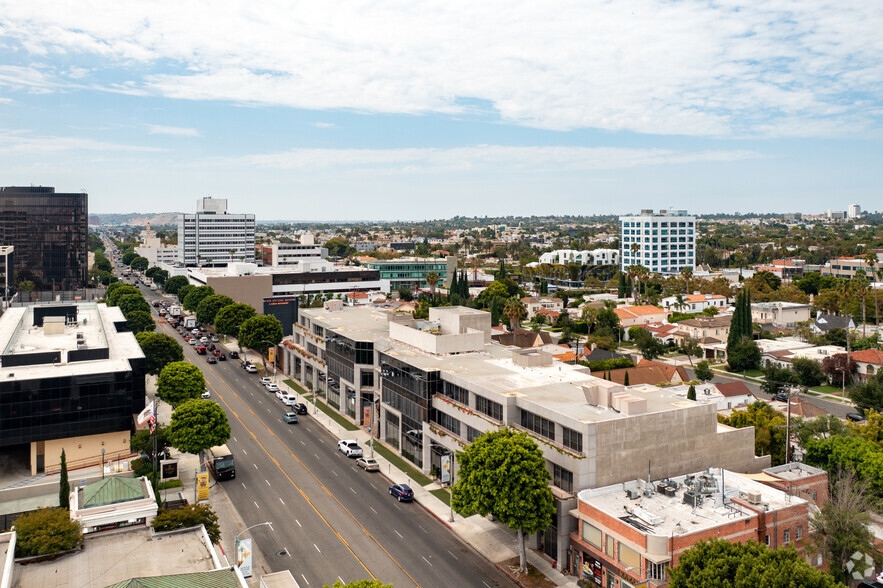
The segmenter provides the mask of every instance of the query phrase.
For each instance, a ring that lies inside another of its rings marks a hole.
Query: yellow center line
[[[240,401],[248,407],[248,411],[259,420],[269,434],[278,440],[288,452],[314,479],[331,499],[335,501],[352,519],[361,529],[399,568],[418,588],[421,586],[388,551],[318,478],[293,452],[269,427],[263,420],[261,416],[257,415],[238,394],[233,387],[217,372],[213,372],[221,380]],[[336,535],[374,580],[378,579],[370,571],[365,564],[354,552],[346,541],[325,518],[304,492],[291,478],[278,462],[258,439],[256,435],[247,427],[234,409],[224,400],[222,395],[207,381],[208,385],[254,439],[279,469],[332,531]]]

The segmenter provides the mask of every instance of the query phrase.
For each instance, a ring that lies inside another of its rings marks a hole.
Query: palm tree
[[[864,257],[864,260],[870,268],[872,277],[880,278],[880,270],[875,270],[878,263],[878,257],[876,253],[872,252],[868,252]],[[875,320],[875,325],[879,326],[879,313],[877,293],[877,288],[874,288]]]
[[[692,268],[686,266],[681,268],[680,273],[685,283],[685,294],[690,295],[690,290],[691,280],[693,276],[693,272]]]
[[[844,314],[847,319],[846,324],[847,338],[846,336],[847,348],[846,366],[848,367],[851,356],[851,334],[849,328],[849,318],[850,318],[848,306],[852,293],[853,286],[850,280],[843,280],[837,285],[836,290],[838,297],[843,301]],[[845,395],[845,374],[842,383],[842,391]]]
[[[503,311],[503,313],[509,318],[511,331],[515,332],[519,324],[521,318],[526,312],[526,308],[519,298],[514,296],[507,299]]]
[[[431,294],[435,295],[435,290],[438,283],[441,279],[439,275],[436,271],[432,270],[427,274],[425,279],[430,288]]]
[[[675,296],[675,301],[674,306],[683,312],[683,309],[686,305],[684,295],[679,294]]]
[[[864,271],[865,270],[858,269],[852,281],[855,292],[861,299],[862,307],[862,337],[866,338],[866,300],[868,292],[869,282]]]
[[[638,265],[636,269],[636,275],[637,279],[641,282],[644,293],[646,296],[646,289],[648,280],[649,282],[650,273],[649,269],[642,265]]]

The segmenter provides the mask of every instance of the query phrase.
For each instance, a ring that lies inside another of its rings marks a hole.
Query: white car
[[[267,385],[272,383],[272,378],[268,377],[261,377],[259,380],[260,384],[264,386],[268,386]]]
[[[363,455],[361,446],[354,440],[340,440],[338,444],[338,450],[345,454],[348,457],[360,457]]]
[[[283,394],[281,399],[283,403],[287,406],[292,406],[296,404],[296,399],[295,395]]]
[[[250,364],[246,366],[245,369],[248,373],[257,373],[257,368],[253,365]]]
[[[278,394],[280,390],[280,388],[275,384],[272,383],[265,386],[265,387],[268,392],[276,393]]]
[[[207,389],[202,393],[201,398],[204,399],[210,399],[211,397],[210,391]]]
[[[276,397],[281,400],[285,394],[285,393],[278,389],[276,389],[275,392]]]

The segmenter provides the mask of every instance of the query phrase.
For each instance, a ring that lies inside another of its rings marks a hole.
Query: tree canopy
[[[146,372],[153,375],[158,375],[165,366],[173,362],[182,362],[184,358],[182,346],[173,338],[163,333],[141,332],[135,336],[144,353],[146,358]]]
[[[122,295],[117,298],[117,305],[120,309],[126,318],[131,313],[137,311],[145,312],[149,314],[150,310],[150,307],[140,292]]]
[[[549,476],[542,453],[536,444],[526,433],[505,428],[478,436],[462,453],[457,454],[459,479],[453,487],[452,502],[455,509],[467,516],[478,513],[484,516],[492,514],[505,525],[519,532],[521,564],[525,569],[524,534],[531,534],[545,529],[551,524],[554,511],[552,492],[548,485]]]
[[[755,455],[760,456],[770,454],[772,466],[784,464],[786,428],[785,416],[765,402],[758,401],[751,404],[744,410],[734,410],[730,417],[718,416],[718,421],[722,423],[736,428],[755,427]]]
[[[714,376],[714,374],[710,366],[708,361],[702,360],[696,364],[694,371],[696,378],[703,382],[706,382],[712,380]]]
[[[205,390],[205,381],[203,373],[196,365],[183,361],[168,363],[161,371],[157,383],[157,395],[164,401],[175,407],[192,399],[198,399]]]
[[[204,450],[211,447],[225,444],[230,439],[231,431],[226,416],[222,408],[212,400],[193,399],[178,405],[173,413],[168,431],[168,436],[170,444],[180,451],[195,455]]]
[[[215,316],[214,323],[215,330],[219,333],[235,337],[238,337],[241,324],[256,315],[255,309],[249,305],[241,303],[233,303],[220,309]]]
[[[812,567],[790,546],[773,549],[754,541],[736,543],[715,538],[698,542],[680,555],[678,566],[669,571],[669,588],[703,588],[713,586],[717,588],[791,588],[797,586],[804,588],[835,588],[837,583],[832,576]]]
[[[23,557],[52,554],[73,549],[81,543],[83,535],[82,530],[78,522],[72,521],[68,510],[61,508],[41,508],[35,511],[20,516],[15,522],[15,528],[17,536],[15,557]]]
[[[378,580],[361,579],[361,580],[352,581],[344,584],[338,579],[331,588],[393,588],[393,584],[386,584]],[[329,588],[326,583],[323,588]]]
[[[190,504],[181,508],[160,510],[151,522],[155,531],[159,532],[170,531],[197,526],[201,524],[205,526],[208,535],[213,544],[218,544],[221,540],[221,531],[217,515],[208,504]]]
[[[214,324],[217,313],[223,308],[233,303],[233,300],[228,296],[220,294],[213,294],[204,298],[199,304],[196,309],[196,320],[204,324]]]
[[[258,351],[262,354],[266,354],[267,349],[271,346],[264,341],[268,341],[273,345],[277,345],[283,339],[283,333],[282,326],[278,319],[271,315],[258,315],[244,321],[240,326],[238,337],[239,345],[245,348],[253,349]]]
[[[186,276],[174,276],[167,279],[164,286],[165,291],[169,294],[176,295],[181,287],[189,284],[188,280]]]
[[[141,310],[135,310],[126,315],[126,328],[131,332],[135,334],[147,331],[154,331],[155,327],[155,323],[149,313]]]
[[[186,296],[183,301],[183,305],[186,310],[192,311],[196,311],[200,303],[206,298],[215,294],[213,288],[209,286],[199,286],[188,291]]]
[[[120,298],[129,295],[135,295],[142,296],[139,290],[133,286],[128,284],[118,283],[109,285],[105,295],[108,306],[117,306]]]

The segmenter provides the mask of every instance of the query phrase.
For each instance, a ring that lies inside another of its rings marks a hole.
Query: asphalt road
[[[505,586],[516,585],[418,504],[399,503],[388,494],[389,481],[379,473],[366,473],[336,450],[337,439],[309,416],[301,415],[299,424],[287,424],[280,418],[286,407],[258,383],[258,376],[242,371],[237,360],[209,364],[185,343],[185,358],[202,368],[215,401],[225,408],[233,435],[228,444],[236,459],[237,478],[222,483],[247,526],[266,521],[273,522],[273,528],[257,527],[249,532],[261,550],[273,572],[288,568],[303,587],[329,585],[340,579],[345,582],[365,578],[375,578],[398,587]],[[157,328],[181,341],[177,333],[163,320]],[[141,286],[148,302],[162,297]],[[225,537],[224,549],[231,550],[232,537]]]

